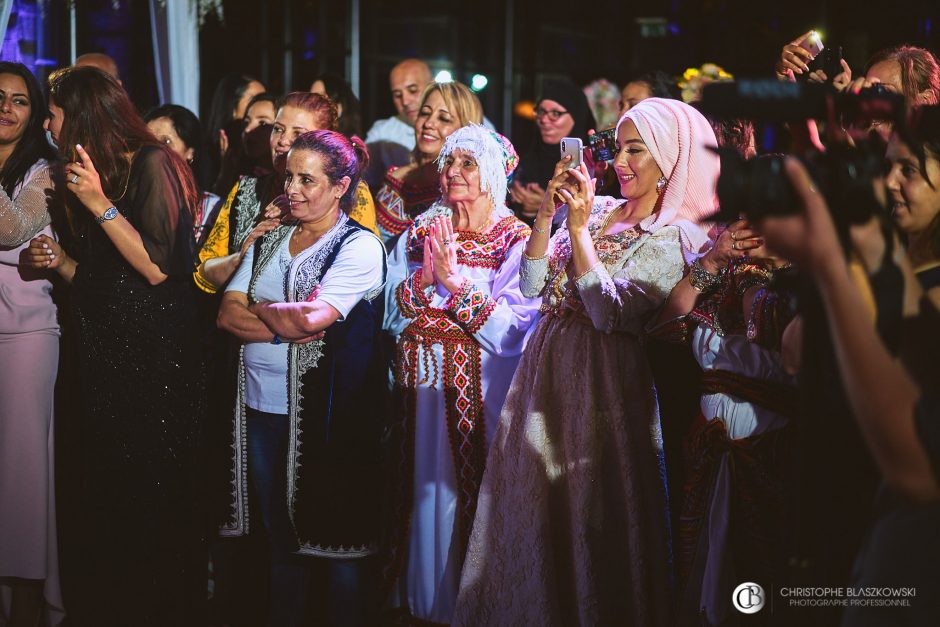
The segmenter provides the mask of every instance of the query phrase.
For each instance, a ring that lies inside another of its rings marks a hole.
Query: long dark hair
[[[918,158],[921,170],[925,180],[932,189],[936,190],[940,185],[940,180],[931,180],[927,174],[927,159],[932,158],[940,163],[940,105],[926,105],[912,109],[909,121],[909,129],[901,137]],[[922,244],[925,248],[924,252],[934,259],[940,259],[940,213],[938,213],[926,228],[925,236]]]
[[[348,137],[362,134],[361,108],[360,102],[345,79],[335,74],[327,73],[318,77],[314,82],[319,81],[323,83],[327,96],[342,108],[337,124],[337,130]]]
[[[164,146],[150,131],[132,103],[123,87],[110,76],[95,67],[73,67],[59,70],[51,75],[49,81],[50,100],[63,110],[63,122],[59,140],[59,150],[77,160],[71,152],[76,144],[81,144],[89,154],[101,178],[103,192],[109,198],[115,199],[122,196],[126,188],[133,155],[142,147],[155,146],[164,150],[173,170],[178,178],[187,207],[192,214],[198,201],[198,194],[191,170],[183,159]],[[70,206],[69,211],[73,226],[87,225],[87,211],[73,211]]]
[[[24,133],[0,171],[0,185],[11,198],[15,189],[24,179],[27,172],[40,158],[51,162],[56,160],[57,156],[55,151],[48,143],[44,129],[44,123],[48,116],[48,108],[40,84],[24,64],[0,61],[0,74],[12,74],[22,78],[26,86],[28,98],[30,102],[30,114],[25,127]]]
[[[369,164],[369,153],[363,140],[356,136],[349,138],[339,132],[331,130],[317,130],[306,132],[298,137],[291,146],[291,152],[304,151],[312,151],[318,153],[323,160],[324,173],[332,186],[336,185],[344,176],[350,179],[349,187],[338,203],[341,209],[348,214],[351,208],[362,173]]]
[[[235,108],[247,89],[250,83],[259,81],[250,75],[238,73],[231,73],[224,76],[216,86],[211,102],[208,115],[204,115],[208,144],[218,146],[218,133],[227,123],[233,119]]]

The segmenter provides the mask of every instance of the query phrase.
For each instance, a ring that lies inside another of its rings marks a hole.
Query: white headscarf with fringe
[[[481,125],[471,123],[455,131],[447,137],[437,160],[439,172],[443,171],[445,159],[457,150],[461,150],[473,156],[479,169],[481,191],[489,196],[498,214],[505,213],[502,209],[506,209],[506,200],[508,189],[508,175],[519,160],[507,139],[508,149],[501,145],[493,132]]]
[[[717,140],[711,126],[704,116],[694,108],[678,100],[649,98],[629,109],[618,121],[617,132],[624,121],[630,119],[636,127],[641,138],[667,180],[660,210],[644,220],[640,225],[651,232],[668,225],[675,225],[681,229],[685,242],[693,252],[698,252],[709,239],[700,224],[718,209],[716,186],[720,168],[719,156],[710,148],[717,147]]]

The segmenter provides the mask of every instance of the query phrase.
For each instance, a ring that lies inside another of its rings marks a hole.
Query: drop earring
[[[662,175],[658,180],[656,184],[657,194],[661,194],[667,183],[667,179]]]

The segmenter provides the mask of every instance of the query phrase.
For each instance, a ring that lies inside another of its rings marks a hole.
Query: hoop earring
[[[667,179],[662,175],[658,180],[656,184],[657,194],[661,194],[667,183]]]

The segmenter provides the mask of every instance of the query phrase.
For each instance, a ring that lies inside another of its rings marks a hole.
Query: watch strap
[[[118,211],[115,206],[111,206],[100,216],[94,217],[97,224],[102,224],[106,221],[112,220],[117,217]]]

